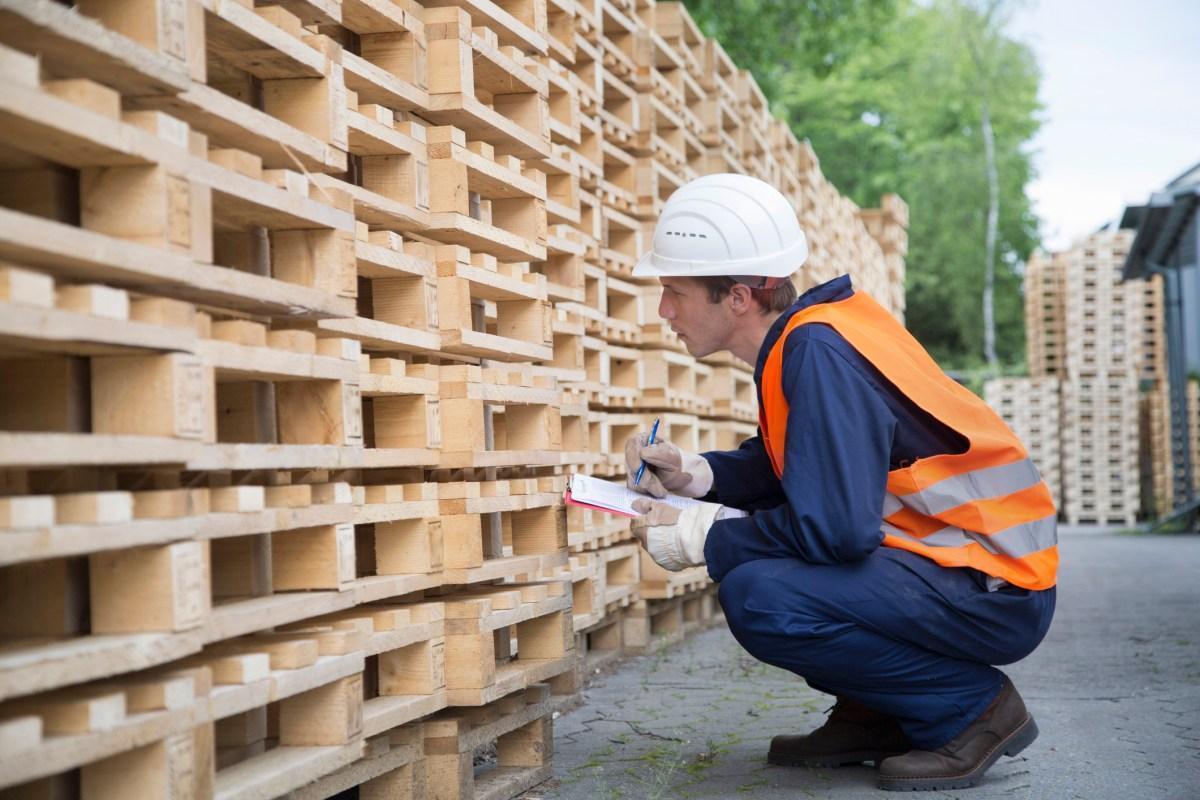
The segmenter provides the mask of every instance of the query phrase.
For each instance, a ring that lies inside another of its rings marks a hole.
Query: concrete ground
[[[997,798],[1169,798],[1176,800],[1200,799],[1200,536],[1159,537],[1079,530],[1061,531],[1062,566],[1056,618],[1046,640],[1030,658],[1007,668],[1039,724],[1042,736],[1018,758],[1002,758],[975,789],[928,793],[930,797]],[[723,624],[666,650],[622,662],[611,674],[599,676],[585,692],[585,705],[555,720],[554,779],[524,795],[528,800],[698,798],[897,797],[874,788],[875,769],[865,766],[834,769],[781,768],[767,765],[764,758],[772,734],[806,731],[819,725],[832,699],[812,690],[792,674],[764,665],[743,652]]]

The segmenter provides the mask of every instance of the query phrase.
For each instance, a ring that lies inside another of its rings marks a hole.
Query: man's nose
[[[673,320],[675,317],[675,310],[673,305],[669,300],[665,293],[660,297],[660,301],[658,309],[659,316],[663,319],[668,320]]]

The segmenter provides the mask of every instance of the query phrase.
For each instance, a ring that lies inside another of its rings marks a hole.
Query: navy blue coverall
[[[888,472],[926,456],[966,450],[967,440],[912,403],[830,326],[812,323],[793,330],[784,346],[783,385],[789,406],[783,481],[776,478],[760,437],[749,438],[737,451],[704,453],[714,474],[714,489],[704,500],[751,511],[751,516],[715,522],[705,545],[706,562],[732,633],[743,647],[761,661],[795,672],[821,691],[858,700],[869,707],[897,718],[915,749],[932,750],[944,745],[976,719],[999,692],[1003,675],[991,665],[1014,663],[1035,649],[1051,625],[1056,590],[1030,591],[1006,583],[990,592],[986,575],[971,568],[945,568],[920,555],[882,545],[881,519]],[[810,305],[844,299],[854,293],[848,276],[842,276],[805,292],[771,328],[758,355],[755,378],[760,394],[763,365],[791,315]]]

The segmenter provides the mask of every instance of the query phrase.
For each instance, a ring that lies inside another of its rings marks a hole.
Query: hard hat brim
[[[801,236],[788,249],[759,258],[714,262],[674,259],[658,255],[652,249],[644,254],[635,265],[632,273],[634,277],[700,277],[744,275],[770,277],[788,277],[803,265],[808,255],[807,241]]]

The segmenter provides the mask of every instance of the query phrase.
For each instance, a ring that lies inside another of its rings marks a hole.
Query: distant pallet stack
[[[1173,463],[1171,455],[1170,405],[1166,387],[1143,392],[1139,398],[1139,421],[1140,469],[1142,508],[1144,515],[1152,519],[1167,515],[1174,506]]]
[[[1191,454],[1191,462],[1193,474],[1193,490],[1200,495],[1200,380],[1189,380],[1188,385],[1189,432],[1192,449]]]
[[[984,399],[1002,418],[1024,444],[1043,478],[1050,488],[1056,506],[1062,508],[1062,455],[1060,439],[1061,421],[1059,379],[1052,378],[1002,378],[989,380],[984,386]]]
[[[1085,238],[1068,252],[1065,269],[1066,316],[1065,327],[1065,375],[1062,400],[1062,460],[1065,516],[1070,523],[1134,524],[1140,505],[1139,483],[1131,478],[1139,473],[1137,354],[1141,331],[1141,286],[1121,283],[1121,270],[1132,236],[1128,231],[1103,231]]]
[[[1024,306],[1026,333],[1027,366],[1031,377],[1063,376],[1065,367],[1065,328],[1066,316],[1065,303],[1066,253],[1046,254],[1035,251],[1026,263]]]

